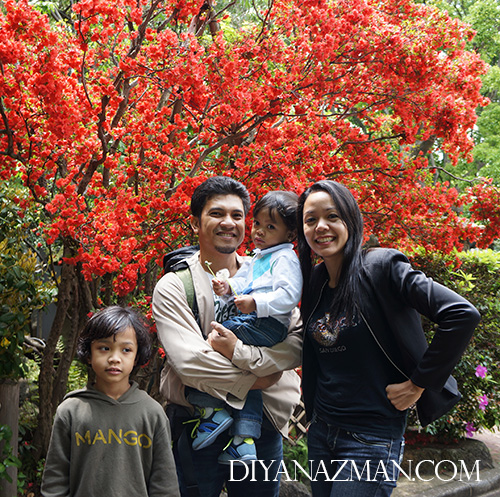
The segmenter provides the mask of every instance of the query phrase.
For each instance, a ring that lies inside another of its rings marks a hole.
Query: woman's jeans
[[[314,497],[386,497],[390,496],[395,487],[399,474],[398,466],[402,460],[404,447],[404,438],[394,439],[348,431],[338,428],[323,421],[314,414],[308,433],[308,456],[310,463],[312,492]]]

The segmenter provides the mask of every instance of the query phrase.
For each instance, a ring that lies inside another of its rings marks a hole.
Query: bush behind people
[[[422,270],[436,281],[452,289],[466,298],[480,311],[482,318],[465,353],[453,373],[463,397],[456,407],[445,416],[426,427],[424,431],[444,439],[454,439],[466,436],[473,436],[474,432],[482,428],[489,429],[500,423],[500,371],[498,367],[500,361],[500,252],[492,250],[472,250],[458,253],[454,256],[445,256],[418,251],[411,259],[414,267]],[[428,337],[432,336],[432,323],[424,322],[424,328]],[[414,421],[413,412],[409,420],[409,426]]]

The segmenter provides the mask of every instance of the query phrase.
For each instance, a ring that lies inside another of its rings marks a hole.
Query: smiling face
[[[275,213],[273,217],[271,217],[269,209],[261,209],[254,217],[251,233],[251,236],[256,248],[264,249],[283,243],[292,241],[294,237],[294,233],[290,231],[281,217],[278,213]]]
[[[305,201],[303,212],[303,223],[304,235],[308,244],[312,250],[324,260],[329,272],[330,276],[337,274],[342,265],[344,248],[349,238],[347,226],[339,216],[337,209],[330,195],[324,191],[317,191],[310,194]]]
[[[95,340],[91,343],[91,353],[89,362],[96,375],[96,379],[95,388],[105,394],[113,398],[117,399],[127,391],[129,387],[129,377],[135,365],[137,352],[138,348],[135,329],[128,327],[124,330],[108,337]]]
[[[206,203],[202,211],[200,218],[193,216],[191,222],[194,231],[197,235],[201,250],[206,253],[213,251],[223,254],[233,254],[243,241],[245,232],[245,214],[241,198],[236,195],[217,195],[210,198]]]

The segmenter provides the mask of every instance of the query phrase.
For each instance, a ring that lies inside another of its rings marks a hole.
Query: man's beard
[[[231,254],[235,252],[236,251],[236,247],[220,246],[215,246],[216,251],[217,251],[222,254]]]

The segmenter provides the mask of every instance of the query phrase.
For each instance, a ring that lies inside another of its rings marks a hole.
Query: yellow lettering
[[[137,445],[137,433],[134,431],[127,431],[124,435],[124,440],[127,445],[134,446],[132,445]],[[126,438],[130,435],[133,435],[128,439]]]
[[[96,434],[92,443],[93,444],[94,444],[98,441],[102,441],[105,445],[107,443],[105,438],[101,430],[99,429]]]
[[[111,429],[109,429],[108,436],[108,443],[112,444],[112,439],[111,441],[112,436],[120,445],[122,442],[121,437],[122,439],[122,429],[119,430],[119,435],[115,435],[117,434]]]
[[[141,434],[138,439],[139,443],[139,446],[145,449],[147,449],[151,447],[152,443],[152,441],[150,437],[149,437],[145,434]],[[145,443],[141,440],[144,439],[145,441]]]
[[[144,449],[148,449],[152,447],[152,439],[145,433],[139,435],[136,431],[130,430],[124,433],[123,434],[123,429],[119,429],[117,434],[113,429],[109,428],[108,431],[108,438],[107,441],[101,429],[97,430],[92,441],[92,437],[90,431],[87,431],[83,437],[79,432],[75,432],[75,438],[77,446],[84,444],[93,445],[99,442],[106,444],[111,444],[116,441],[119,445],[123,442],[130,446],[134,446],[138,445]]]
[[[88,431],[84,434],[86,435],[83,437],[77,432],[75,432],[75,438],[77,446],[81,445],[80,444],[80,440],[83,443],[88,443],[89,445],[91,444],[91,440],[90,431]]]

